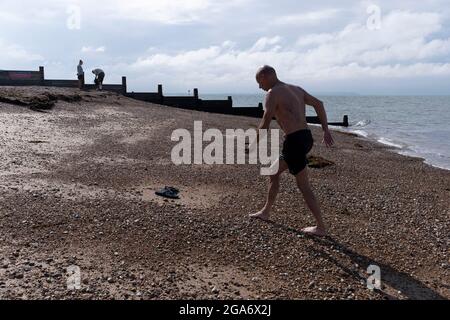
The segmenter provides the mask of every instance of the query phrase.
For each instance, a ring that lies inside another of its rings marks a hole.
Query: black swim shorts
[[[297,131],[286,136],[283,146],[282,152],[280,156],[280,160],[284,160],[287,164],[291,174],[296,175],[304,169],[307,165],[307,155],[312,148],[313,144],[313,138],[310,130],[307,129]]]

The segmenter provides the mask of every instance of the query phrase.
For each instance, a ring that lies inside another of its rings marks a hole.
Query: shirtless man
[[[265,101],[266,110],[258,129],[268,129],[274,116],[285,134],[282,153],[280,156],[278,172],[270,177],[270,182],[266,204],[262,210],[249,216],[265,220],[269,219],[271,209],[274,203],[279,190],[280,176],[286,169],[295,176],[297,185],[301,192],[308,207],[313,214],[317,224],[316,226],[303,229],[304,233],[320,236],[327,236],[327,230],[322,218],[321,210],[309,183],[307,172],[307,161],[306,156],[313,146],[313,138],[307,125],[305,113],[305,105],[313,106],[321,122],[324,133],[323,140],[327,147],[333,146],[334,142],[328,127],[327,116],[322,102],[299,87],[281,82],[277,77],[276,71],[271,66],[264,66],[259,69],[256,75],[256,79],[261,89],[268,92]]]

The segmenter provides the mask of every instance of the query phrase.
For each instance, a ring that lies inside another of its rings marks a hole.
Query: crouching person
[[[92,70],[92,72],[96,77],[94,81],[97,86],[97,90],[102,90],[102,87],[105,76],[105,74],[103,70],[98,68],[99,69],[96,69]]]

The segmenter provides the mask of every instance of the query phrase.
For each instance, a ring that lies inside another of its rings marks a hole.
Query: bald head
[[[274,68],[270,66],[266,65],[260,68],[259,68],[256,74],[256,80],[260,86],[260,88],[266,91],[270,90],[279,80],[278,80],[276,72]]]
[[[258,77],[262,75],[266,77],[269,76],[277,76],[275,69],[273,67],[266,65],[265,65],[261,67],[257,70],[256,77]]]

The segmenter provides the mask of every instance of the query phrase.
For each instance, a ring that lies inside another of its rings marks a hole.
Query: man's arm
[[[334,141],[329,130],[328,125],[327,115],[322,101],[311,95],[304,90],[302,89],[304,92],[304,100],[307,105],[313,106],[320,121],[324,132],[324,137],[323,142],[328,146],[332,146],[334,143]]]
[[[252,142],[248,148],[248,150],[253,150],[253,149],[259,142],[259,130],[262,129],[269,129],[271,121],[275,115],[276,108],[277,104],[275,98],[275,97],[272,91],[271,91],[266,95],[265,102],[265,111],[261,121],[257,129],[257,134],[256,139],[253,143]]]
[[[326,113],[323,102],[315,97],[311,95],[304,90],[304,100],[306,104],[312,106],[315,110],[318,116],[322,126],[322,129],[325,131],[329,130],[328,127],[328,122]]]
[[[266,96],[265,101],[265,111],[262,119],[259,126],[258,125],[258,129],[269,129],[271,121],[275,115],[276,107],[276,103],[274,94],[271,90]]]

